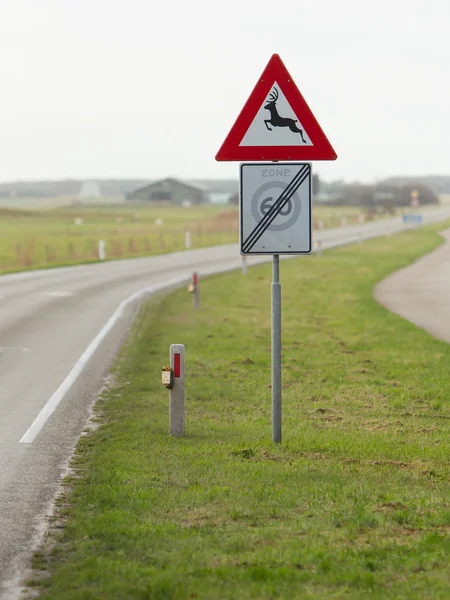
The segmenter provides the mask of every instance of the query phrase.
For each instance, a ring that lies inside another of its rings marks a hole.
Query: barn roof
[[[196,191],[205,192],[206,190],[204,187],[196,183],[191,183],[187,181],[171,177],[159,179],[131,191],[129,195],[148,190],[154,187],[160,186],[165,183],[170,184],[174,183],[186,186]]]

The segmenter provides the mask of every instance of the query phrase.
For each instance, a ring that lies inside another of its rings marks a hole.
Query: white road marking
[[[129,304],[143,296],[153,293],[162,289],[181,284],[188,281],[189,277],[184,276],[182,277],[174,278],[162,284],[148,286],[136,292],[121,302],[116,310],[77,361],[65,379],[60,386],[48,400],[32,424],[19,441],[19,443],[32,443],[50,417],[66,394],[75,382],[106,336],[110,332]]]
[[[67,291],[53,291],[49,292],[41,292],[40,296],[57,297],[70,297],[75,295],[75,293]]]
[[[23,347],[7,346],[4,347],[0,346],[0,353],[3,352],[16,351],[20,351],[24,353],[26,352],[30,352],[30,348]]]

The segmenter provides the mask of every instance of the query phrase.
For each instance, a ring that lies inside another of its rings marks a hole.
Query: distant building
[[[238,193],[239,183],[237,179],[216,180],[208,179],[203,180],[197,180],[192,182],[193,184],[201,186],[204,190],[208,202],[212,204],[226,204],[230,203],[230,198],[231,198]]]
[[[437,195],[426,185],[419,183],[412,183],[398,184],[389,181],[385,182],[380,182],[375,185],[366,185],[357,183],[353,184],[344,184],[334,190],[318,194],[314,200],[319,204],[323,204],[339,206],[357,206],[373,210],[379,209],[384,211],[393,212],[396,207],[406,207],[411,205],[411,193],[416,194],[420,205],[440,203]]]
[[[80,200],[85,199],[91,199],[98,198],[102,196],[99,184],[95,181],[84,181],[81,186],[78,197]]]
[[[203,187],[197,184],[192,184],[173,178],[167,178],[149,184],[139,188],[127,194],[126,199],[135,201],[162,204],[161,203],[180,205],[190,203],[191,205],[195,204],[199,204],[209,201]]]
[[[238,180],[194,180],[188,181],[169,177],[158,181],[154,181],[136,189],[127,194],[126,199],[132,201],[162,203],[181,205],[206,203],[217,204],[228,204],[231,198],[237,194],[238,190]]]

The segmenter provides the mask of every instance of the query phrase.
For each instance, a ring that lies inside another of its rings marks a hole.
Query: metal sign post
[[[272,441],[275,443],[280,443],[282,439],[282,405],[281,390],[282,386],[281,365],[281,286],[279,278],[279,255],[273,255],[273,279],[271,288],[272,294]]]

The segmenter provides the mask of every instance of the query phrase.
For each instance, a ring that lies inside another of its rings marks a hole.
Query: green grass
[[[107,258],[113,259],[158,254],[185,249],[185,231],[191,231],[191,243],[194,248],[234,242],[238,241],[238,219],[236,207],[223,206],[161,207],[115,205],[102,207],[69,207],[40,211],[0,208],[0,272],[98,261],[98,240],[105,239]]]
[[[185,289],[145,304],[115,370],[115,382],[98,403],[99,428],[80,439],[76,452],[73,475],[67,480],[50,546],[35,555],[36,584],[45,600],[206,599],[446,599],[450,596],[450,491],[449,487],[450,413],[448,374],[450,347],[381,308],[372,297],[373,286],[384,276],[435,247],[440,242],[436,226],[326,252],[323,256],[281,262],[283,293],[283,444],[273,445],[270,438],[270,265],[211,278],[201,282],[201,308],[195,312]],[[180,439],[168,437],[168,394],[160,382],[160,368],[167,363],[169,343],[185,343],[187,355],[187,437]]]

